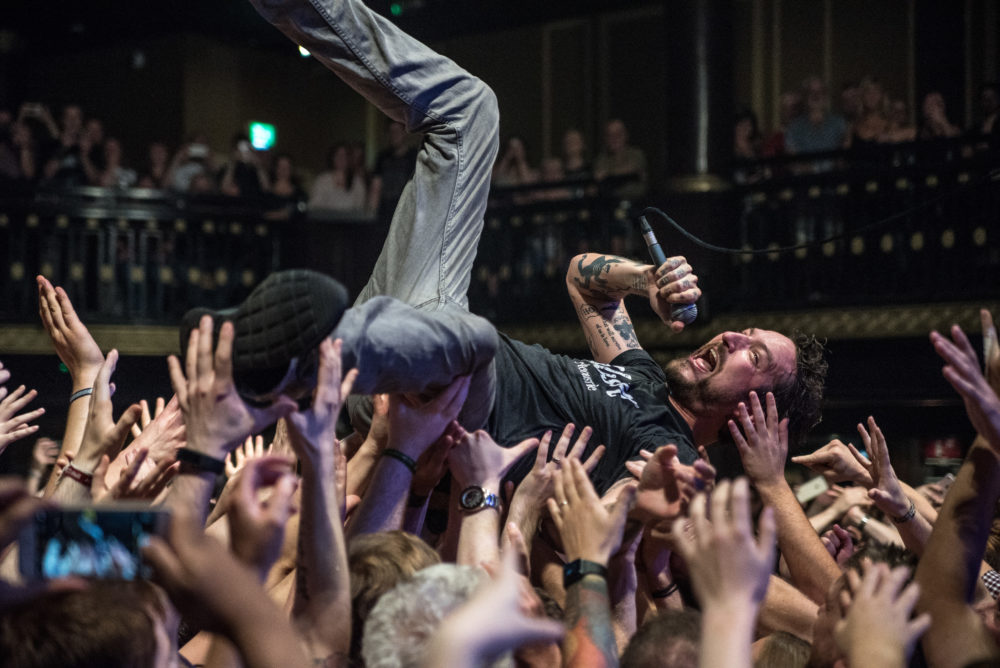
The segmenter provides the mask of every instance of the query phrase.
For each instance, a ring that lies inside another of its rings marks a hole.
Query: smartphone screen
[[[74,576],[101,578],[130,579],[149,577],[149,569],[141,558],[140,551],[151,535],[161,534],[166,526],[168,511],[146,507],[96,507],[66,508],[39,511],[21,535],[19,559],[21,573],[31,581]]]

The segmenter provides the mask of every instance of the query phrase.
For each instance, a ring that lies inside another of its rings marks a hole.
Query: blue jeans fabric
[[[368,283],[332,334],[344,340],[343,365],[360,369],[354,392],[417,392],[444,387],[458,375],[473,374],[468,400],[459,420],[470,430],[484,425],[492,407],[496,380],[492,359],[499,343],[495,328],[486,320],[468,312],[467,292],[486,207],[492,168],[498,149],[498,111],[495,95],[487,85],[368,9],[360,0],[251,0],[259,13],[392,119],[403,122],[409,132],[425,133],[412,180],[406,185],[393,216],[386,241]]]

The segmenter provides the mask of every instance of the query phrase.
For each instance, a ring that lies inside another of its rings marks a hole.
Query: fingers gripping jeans
[[[367,285],[332,334],[344,340],[344,365],[359,368],[355,393],[419,391],[445,386],[458,375],[473,374],[469,397],[460,419],[466,428],[478,428],[485,422],[492,406],[496,383],[492,360],[499,340],[491,323],[468,312],[467,292],[486,205],[492,168],[498,149],[498,113],[495,95],[484,83],[369,10],[360,0],[251,0],[259,13],[392,119],[403,122],[409,132],[425,133],[412,180],[406,185],[394,214],[387,239]]]

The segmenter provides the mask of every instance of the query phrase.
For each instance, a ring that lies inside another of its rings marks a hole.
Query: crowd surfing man
[[[501,444],[509,445],[569,423],[594,425],[584,457],[604,443],[608,450],[590,474],[599,492],[627,476],[626,463],[670,443],[676,446],[676,458],[688,465],[698,457],[696,447],[714,443],[752,391],[771,392],[795,442],[817,421],[826,367],[818,341],[757,329],[719,334],[686,358],[674,360],[663,369],[639,346],[624,299],[630,294],[645,297],[656,314],[675,332],[685,325],[669,321],[671,305],[694,303],[701,295],[696,274],[683,257],[672,257],[659,267],[608,255],[584,254],[571,260],[566,284],[594,359],[573,359],[499,335],[489,322],[468,312],[467,292],[498,146],[498,110],[495,95],[487,85],[354,0],[288,0],[255,2],[261,14],[392,119],[424,135],[416,166],[395,210],[386,242],[370,279],[350,309],[343,289],[336,281],[312,272],[290,271],[273,274],[236,309],[215,315],[216,327],[227,318],[236,324],[235,381],[245,399],[268,403],[280,394],[304,396],[315,383],[315,348],[327,335],[343,340],[343,367],[359,369],[354,393],[407,392],[430,396],[458,381],[467,397],[458,421],[468,430],[484,428]],[[184,319],[181,347],[206,310],[194,310]],[[525,456],[508,476],[516,481],[528,473],[533,459]],[[364,401],[353,401],[352,421],[364,422]]]

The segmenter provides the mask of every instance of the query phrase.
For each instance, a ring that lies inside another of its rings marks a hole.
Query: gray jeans
[[[425,133],[412,180],[407,183],[394,214],[388,236],[368,283],[332,334],[344,340],[344,366],[360,369],[354,392],[420,392],[444,387],[458,375],[473,374],[469,397],[459,419],[467,429],[482,427],[492,407],[496,382],[492,359],[498,345],[497,332],[489,322],[468,312],[467,292],[486,207],[492,168],[498,149],[498,111],[495,95],[487,85],[368,9],[360,0],[251,0],[259,13],[392,119],[403,122],[409,132]]]

